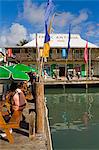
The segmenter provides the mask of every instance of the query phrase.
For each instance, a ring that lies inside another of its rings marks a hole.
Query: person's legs
[[[29,138],[32,139],[35,137],[35,127],[36,119],[36,115],[35,111],[30,111],[29,116]]]

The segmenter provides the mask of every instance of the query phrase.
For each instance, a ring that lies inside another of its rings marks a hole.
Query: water
[[[64,90],[63,88],[59,88],[55,89],[56,88],[52,89],[47,89],[45,90],[45,94],[49,111],[49,118],[51,131],[53,148],[55,150],[99,150],[99,88],[90,88],[87,93],[84,88],[69,88]]]

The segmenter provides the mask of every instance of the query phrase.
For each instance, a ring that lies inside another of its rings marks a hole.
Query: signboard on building
[[[67,48],[68,46],[68,39],[69,37],[68,36],[70,35],[66,34],[51,34],[50,36],[51,38],[50,43],[50,47],[55,48]],[[44,42],[45,34],[43,33],[39,33],[37,34],[32,34],[32,41],[24,45],[24,47],[34,47],[39,46],[37,47],[43,48],[44,44]],[[71,34],[70,47],[73,48],[85,48],[86,44],[86,40],[82,39],[79,34]],[[89,42],[88,43],[88,48],[94,48],[98,47],[96,45]]]

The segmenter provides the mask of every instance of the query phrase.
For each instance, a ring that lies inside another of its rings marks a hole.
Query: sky
[[[29,41],[33,40],[32,39],[32,34],[35,33],[44,33],[44,19],[45,11],[47,3],[47,0],[0,0],[0,47],[9,46],[13,46],[17,44],[20,40],[25,39]],[[69,26],[71,23],[71,34],[80,34],[81,37],[86,40],[99,46],[99,0],[53,0],[54,7],[53,11],[53,15],[54,13],[58,14],[54,18],[52,25],[53,31],[53,33],[67,33],[68,35]]]

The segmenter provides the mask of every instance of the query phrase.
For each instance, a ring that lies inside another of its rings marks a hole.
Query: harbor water
[[[99,150],[99,89],[98,87],[96,88],[89,88],[87,92],[85,88],[64,88],[66,89],[60,88],[50,88],[45,89],[45,97],[47,102],[47,106],[49,111],[49,119],[51,131],[52,140],[53,150]]]

